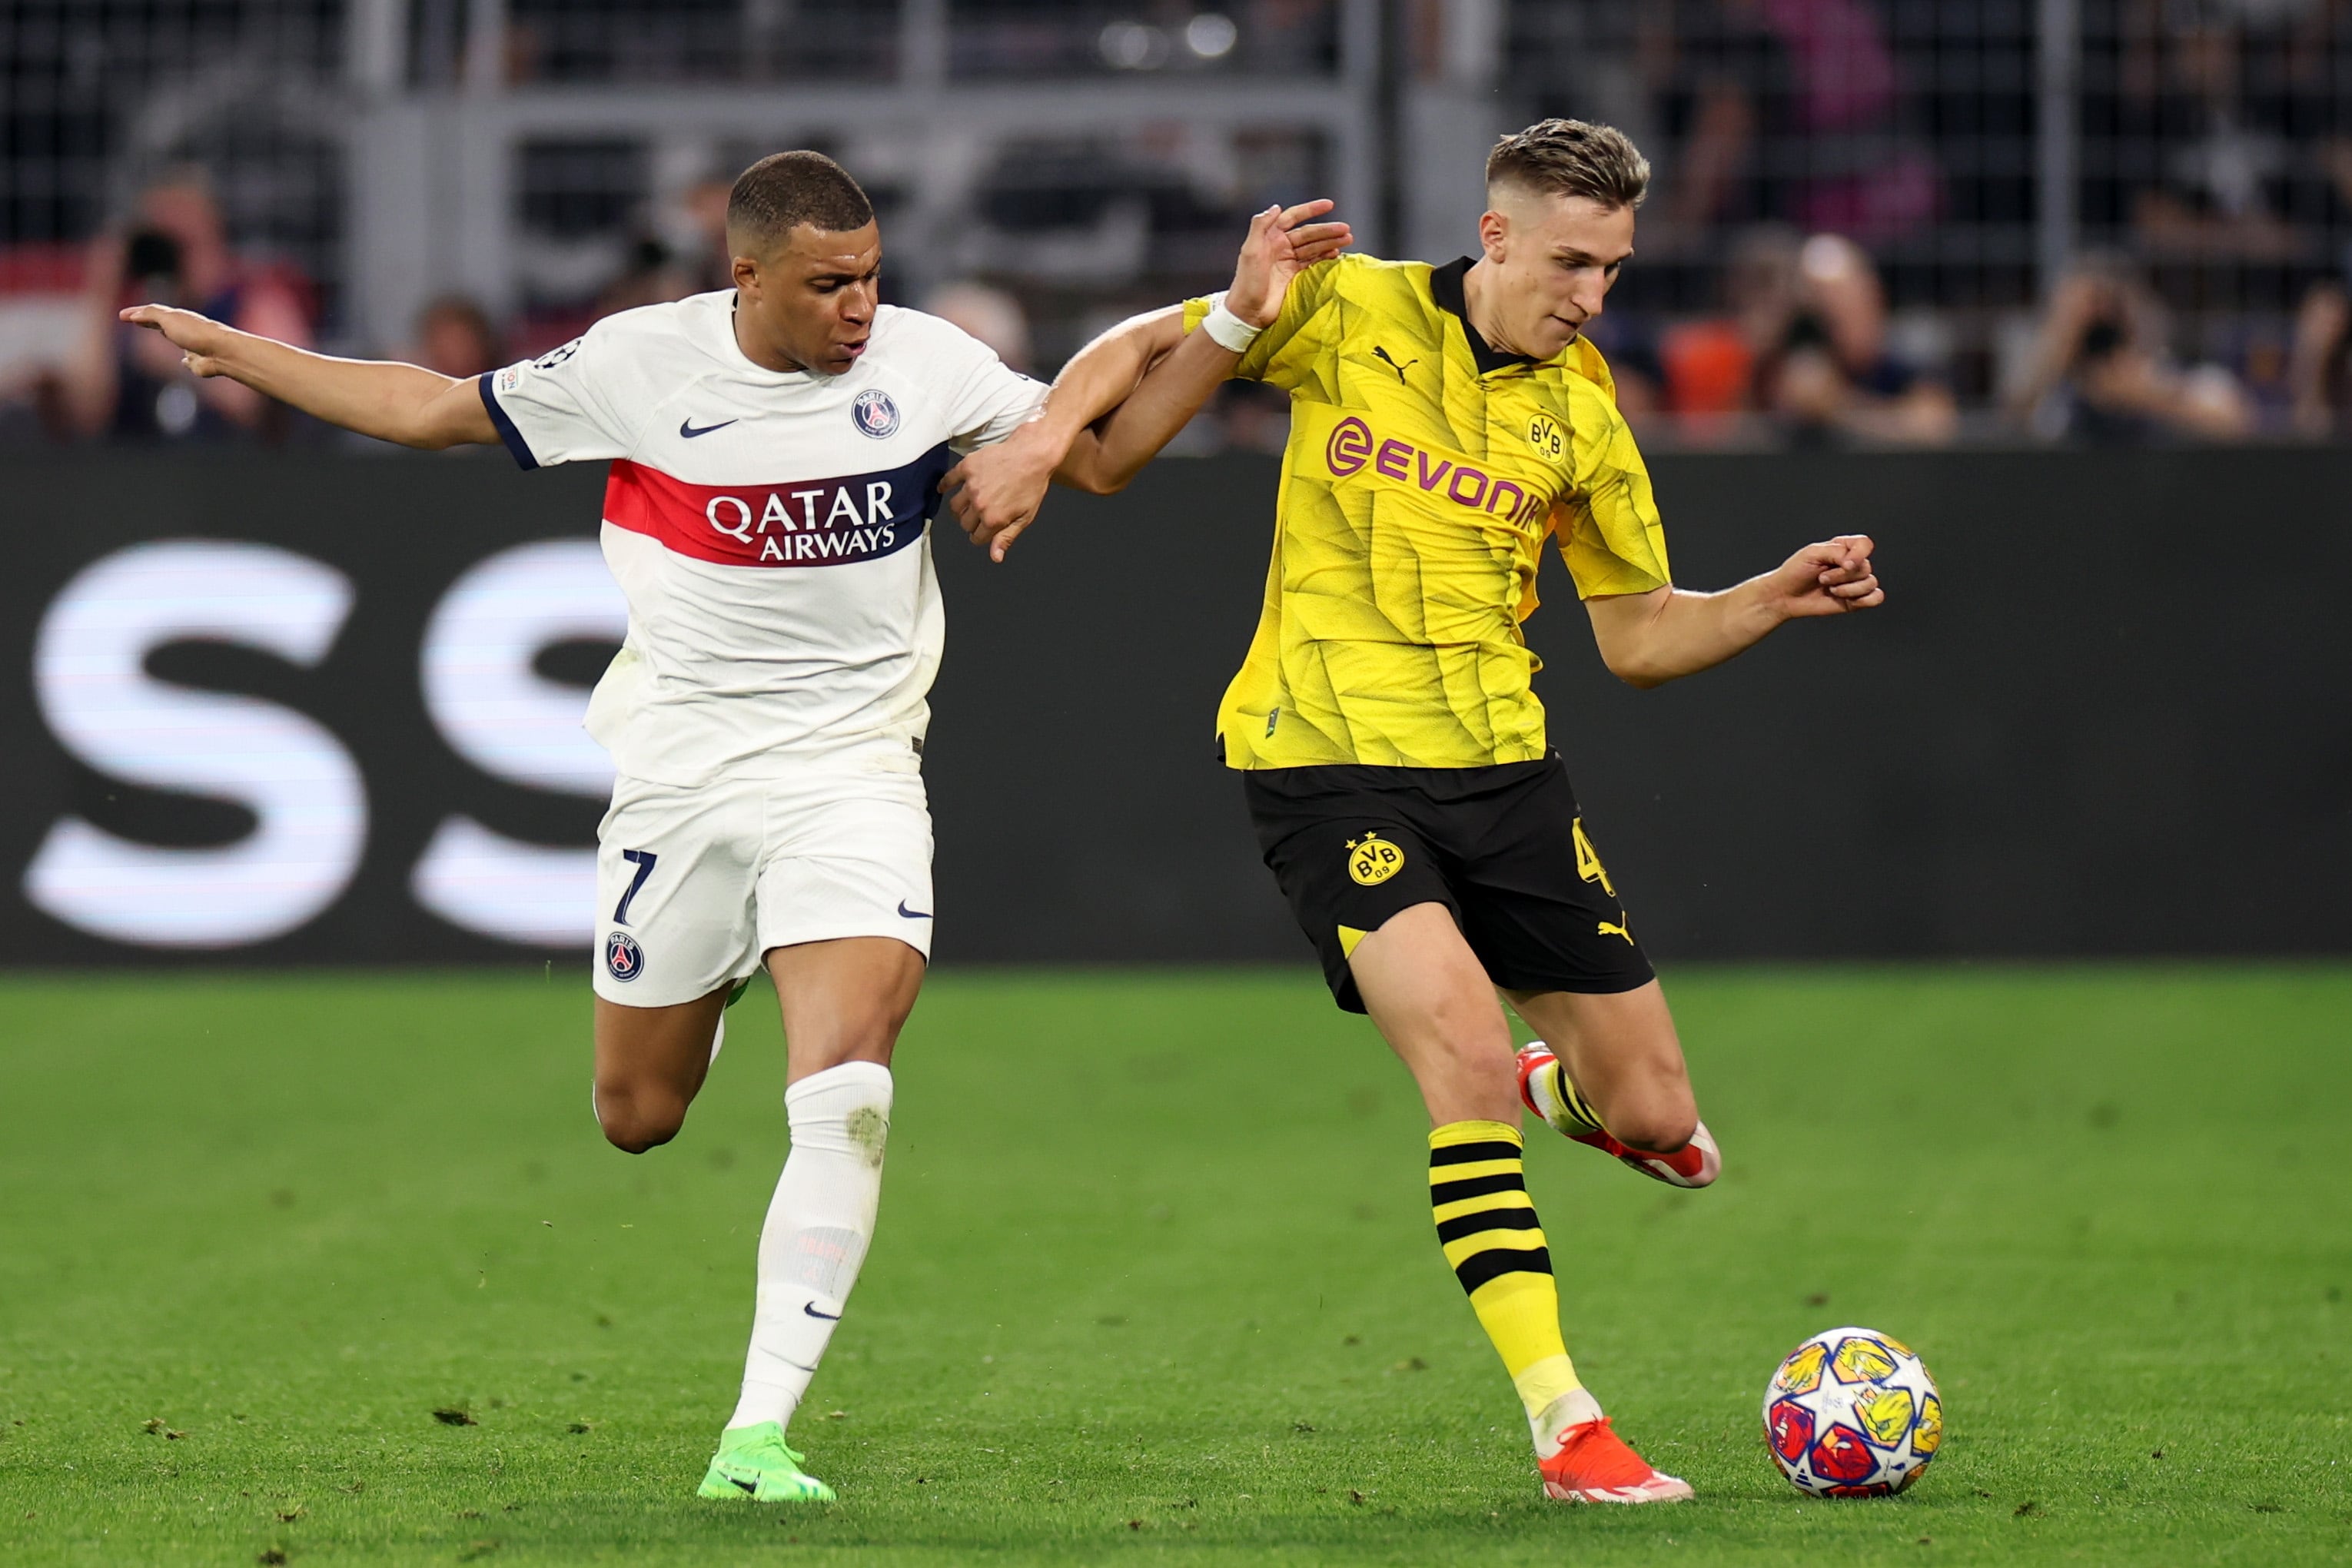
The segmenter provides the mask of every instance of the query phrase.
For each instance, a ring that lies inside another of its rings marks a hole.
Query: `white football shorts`
[[[756,973],[770,948],[855,936],[895,937],[929,957],[932,938],[931,826],[920,772],[874,771],[852,765],[836,770],[814,768],[784,778],[725,780],[689,789],[621,776],[599,831],[595,994],[623,1005],[659,1006],[691,1001]]]

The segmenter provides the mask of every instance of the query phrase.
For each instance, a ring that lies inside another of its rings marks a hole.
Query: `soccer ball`
[[[1762,1415],[1768,1448],[1792,1485],[1812,1496],[1828,1498],[1874,1497],[1900,1492],[1916,1481],[1940,1447],[1944,1422],[1940,1397],[1927,1368],[1903,1342],[1873,1330],[1851,1327],[1829,1330],[1805,1340],[1781,1363],[1764,1393]]]

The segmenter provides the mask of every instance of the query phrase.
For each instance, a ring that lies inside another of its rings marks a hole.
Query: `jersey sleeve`
[[[976,367],[952,405],[952,448],[964,453],[1003,439],[1045,407],[1048,386],[1005,365],[991,351],[985,363]]]
[[[1662,525],[1645,465],[1629,427],[1596,377],[1589,404],[1578,397],[1573,423],[1578,484],[1553,507],[1552,528],[1580,598],[1646,593],[1671,584],[1671,573]]]
[[[1351,258],[1340,256],[1309,267],[1292,280],[1276,320],[1258,333],[1232,374],[1232,378],[1262,381],[1288,390],[1292,379],[1286,374],[1296,357],[1283,353],[1320,313],[1334,296],[1340,268]],[[1196,330],[1224,296],[1223,291],[1186,300],[1182,323],[1187,333]]]
[[[931,336],[919,340],[944,363],[940,383],[946,389],[946,421],[952,450],[962,454],[1002,440],[1044,408],[1048,386],[1005,365],[994,350],[955,325],[940,319],[909,312]]]
[[[625,363],[625,341],[601,321],[580,338],[541,356],[480,375],[479,395],[502,441],[520,467],[530,468],[563,462],[625,458],[635,446],[637,420],[630,417],[630,405],[638,400],[631,389],[644,386],[645,377],[631,375]]]

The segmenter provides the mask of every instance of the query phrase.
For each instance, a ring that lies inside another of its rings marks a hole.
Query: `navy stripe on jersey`
[[[819,566],[873,560],[894,553],[919,540],[942,500],[937,484],[957,459],[949,443],[940,442],[912,461],[892,469],[817,479],[715,486],[689,483],[644,463],[621,458],[611,465],[603,518],[613,526],[648,536],[673,552],[714,563],[742,566]]]
[[[478,391],[488,415],[503,443],[520,467],[526,470],[537,468],[538,462],[513,420],[500,405],[492,389],[492,372],[484,372],[478,379]]]

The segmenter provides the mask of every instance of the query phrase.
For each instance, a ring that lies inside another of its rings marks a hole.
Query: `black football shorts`
[[[1349,1012],[1365,1011],[1348,963],[1356,942],[1406,908],[1429,901],[1446,905],[1494,984],[1509,991],[1615,993],[1634,989],[1654,977],[1607,872],[1586,836],[1564,763],[1556,752],[1541,761],[1468,768],[1410,768],[1349,764],[1244,771],[1244,788],[1265,859],[1318,952],[1335,1001]]]

